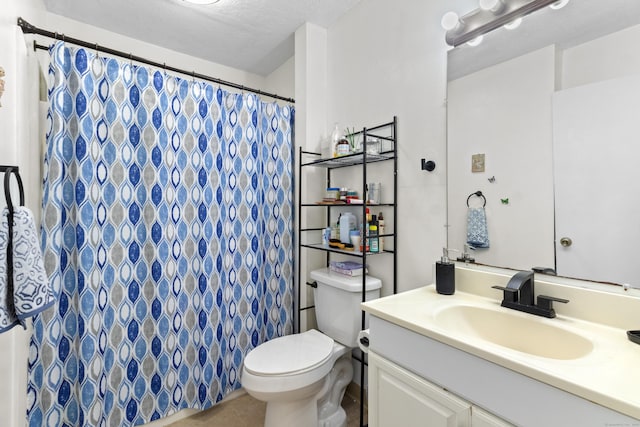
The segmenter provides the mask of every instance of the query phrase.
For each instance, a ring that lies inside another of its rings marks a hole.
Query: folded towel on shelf
[[[7,266],[7,248],[9,239],[7,215],[7,210],[3,211],[0,227],[0,264],[0,290],[2,294],[0,298],[0,332],[9,329],[19,323],[25,326],[24,320],[39,313],[54,303],[54,296],[45,269],[35,224],[31,211],[23,206],[15,207],[13,216],[12,249],[12,264]],[[13,293],[9,287],[9,274],[13,279]]]
[[[472,208],[468,208],[467,221],[467,243],[474,248],[489,248],[489,241],[486,214],[484,207],[478,208]]]

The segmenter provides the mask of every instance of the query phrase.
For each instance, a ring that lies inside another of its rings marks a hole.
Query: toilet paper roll
[[[369,349],[369,329],[364,329],[366,330],[361,330],[358,334],[357,338],[359,347],[363,352],[368,353]]]

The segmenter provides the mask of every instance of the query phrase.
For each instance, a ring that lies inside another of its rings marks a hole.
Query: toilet
[[[310,276],[318,284],[314,289],[315,310],[319,331],[312,329],[302,333],[279,337],[259,345],[246,356],[241,375],[241,384],[251,396],[267,403],[264,427],[346,427],[346,414],[341,405],[345,390],[353,376],[351,350],[357,346],[357,336],[361,328],[362,276],[351,277],[332,272],[325,268],[312,271]],[[377,299],[380,294],[381,280],[367,275],[365,300]]]

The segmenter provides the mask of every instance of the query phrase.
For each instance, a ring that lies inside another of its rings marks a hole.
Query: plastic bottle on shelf
[[[369,245],[371,253],[378,253],[379,251],[378,225],[377,220],[375,215],[374,215],[371,222],[369,226]]]
[[[370,225],[369,220],[369,210],[367,207],[366,211],[365,218],[363,218],[360,224],[360,235],[361,237],[360,242],[360,252],[370,252],[369,229]]]
[[[338,142],[337,145],[337,156],[342,156],[350,154],[350,145],[347,139],[343,137],[340,137]]]
[[[383,235],[385,234],[384,227],[384,221],[383,214],[384,213],[380,212],[377,219],[378,221],[378,233],[379,235]],[[380,237],[378,238],[379,240],[378,245],[379,247],[379,251],[382,252],[384,251],[384,237]]]
[[[339,127],[337,122],[335,122],[333,131],[332,132],[330,141],[332,153],[332,157],[337,157],[338,155],[338,144],[340,140],[340,132]]]
[[[355,222],[356,220],[354,215],[351,212],[341,213],[340,220],[340,239],[342,243],[351,243],[350,238],[350,233],[353,228],[355,228]]]
[[[326,247],[330,246],[329,245],[329,242],[331,238],[331,227],[327,227],[323,229],[322,230],[322,245]]]

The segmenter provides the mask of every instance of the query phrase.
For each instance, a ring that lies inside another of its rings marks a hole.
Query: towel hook
[[[17,167],[10,167],[5,170],[4,185],[5,198],[7,207],[10,215],[12,215],[14,211],[14,207],[10,191],[10,179],[11,175],[14,175],[18,184],[19,194],[19,198],[20,206],[24,206],[24,193],[22,180],[18,171]]]
[[[483,201],[483,207],[487,206],[486,205],[486,198],[481,191],[477,191],[473,193],[472,193],[468,196],[466,204],[467,204],[467,207],[469,207],[469,201],[472,196],[482,197]]]

